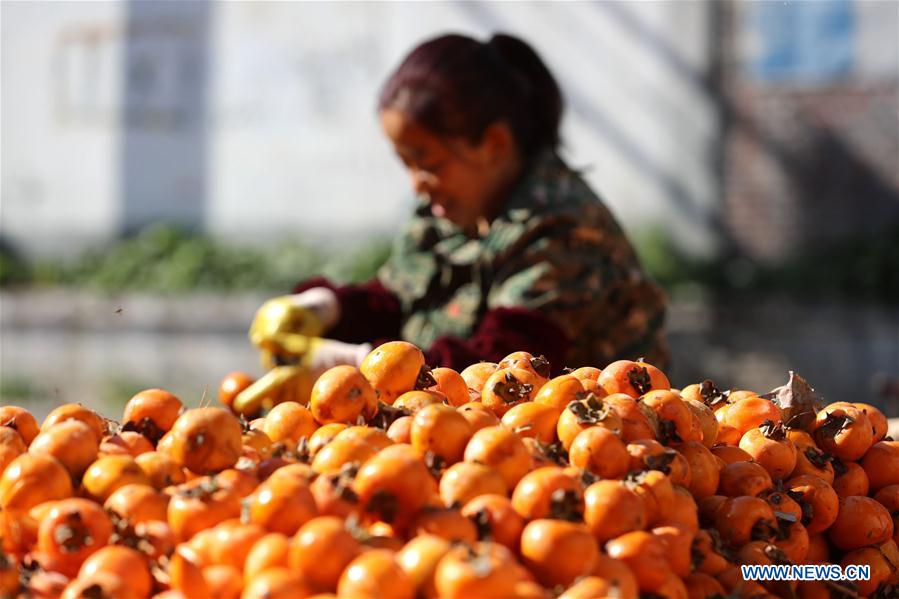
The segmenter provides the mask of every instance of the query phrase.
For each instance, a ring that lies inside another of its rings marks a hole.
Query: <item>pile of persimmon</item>
[[[106,419],[83,405],[67,404],[52,411],[41,424],[23,408],[0,406],[0,597],[177,598],[385,597],[402,598],[560,598],[863,597],[896,597],[899,574],[899,443],[888,439],[884,414],[868,404],[836,402],[802,419],[788,418],[775,401],[746,390],[721,392],[709,381],[676,390],[660,370],[643,361],[617,361],[602,368],[584,367],[551,378],[550,365],[541,357],[518,351],[497,363],[477,363],[461,371],[426,367],[422,353],[409,343],[393,342],[377,347],[359,367],[337,366],[318,378],[306,402],[270,403],[266,413],[234,414],[233,397],[254,382],[247,374],[231,373],[221,382],[221,407],[186,408],[176,396],[159,389],[143,390],[128,401],[120,423]],[[868,564],[872,579],[853,583],[743,581],[740,564]]]

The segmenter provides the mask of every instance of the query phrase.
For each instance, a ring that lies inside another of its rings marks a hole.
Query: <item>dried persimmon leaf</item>
[[[806,429],[814,419],[817,412],[823,405],[822,399],[804,379],[793,371],[789,371],[789,381],[783,386],[776,388],[761,396],[776,404],[783,411],[783,420],[788,428],[799,429]]]

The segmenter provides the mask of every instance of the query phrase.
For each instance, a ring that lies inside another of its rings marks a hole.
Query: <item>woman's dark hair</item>
[[[413,50],[384,84],[379,99],[378,110],[397,109],[405,113],[418,124],[438,135],[462,136],[473,142],[479,141],[489,124],[504,120],[509,124],[523,157],[529,158],[543,148],[557,148],[559,141],[559,127],[563,106],[560,90],[554,78],[538,55],[526,42],[512,36],[497,33],[486,43],[462,35],[450,34],[427,41]]]

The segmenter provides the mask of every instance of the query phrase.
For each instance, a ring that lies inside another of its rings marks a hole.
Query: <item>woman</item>
[[[461,369],[480,360],[496,361],[517,349],[545,355],[557,372],[563,367],[599,366],[620,358],[639,358],[664,367],[668,357],[663,331],[665,296],[641,269],[633,249],[611,214],[580,176],[557,156],[562,99],[554,77],[527,43],[507,35],[496,35],[485,43],[460,35],[445,35],[422,44],[409,54],[383,86],[378,106],[382,127],[409,173],[419,203],[375,281],[364,285],[337,287],[322,278],[304,282],[291,295],[273,300],[260,309],[250,338],[266,352],[270,365],[299,363],[316,371],[341,363],[358,364],[375,343],[402,338],[423,348],[429,365]]]

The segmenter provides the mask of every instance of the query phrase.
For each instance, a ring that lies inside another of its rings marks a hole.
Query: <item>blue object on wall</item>
[[[818,84],[843,79],[853,69],[856,26],[853,0],[760,0],[748,3],[747,33],[754,42],[748,65],[751,75],[759,80],[777,83],[803,83]]]

